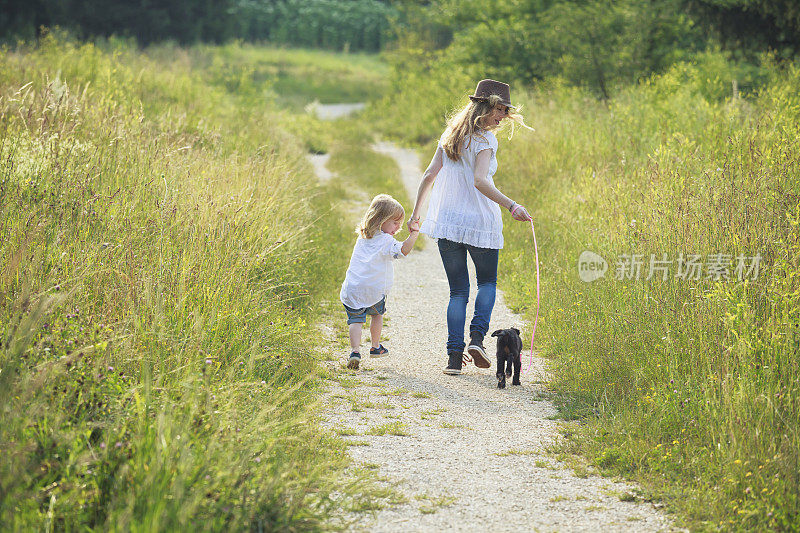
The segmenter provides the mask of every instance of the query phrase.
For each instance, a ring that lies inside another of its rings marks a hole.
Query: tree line
[[[769,54],[776,60],[793,59],[800,50],[800,3],[795,0],[495,0],[490,7],[482,0],[397,0],[396,4],[403,13],[404,35],[400,48],[412,54],[418,62],[420,45],[437,62],[446,62],[499,78],[533,84],[545,80],[562,80],[568,84],[588,87],[607,99],[615,86],[634,83],[681,61],[690,61],[700,53],[713,49],[722,51],[741,65],[743,88],[757,85],[755,67]]]
[[[387,0],[0,0],[0,34],[4,40],[34,38],[42,27],[62,27],[83,38],[107,37],[113,35],[135,37],[142,45],[170,39],[183,44],[202,42],[217,43],[235,39],[320,48],[377,51],[383,48],[389,35],[390,19],[396,12]]]
[[[796,0],[493,0],[490,4],[480,0],[0,0],[0,37],[7,42],[20,38],[33,39],[41,27],[61,26],[83,39],[116,35],[135,37],[142,45],[170,39],[184,45],[197,42],[223,42],[233,39],[339,50],[379,51],[389,47],[396,50],[395,65],[402,64],[405,52],[409,69],[424,71],[435,63],[444,61],[470,76],[487,76],[533,84],[549,79],[586,87],[607,99],[616,87],[636,82],[711,49],[723,50],[739,67],[736,77],[743,92],[760,85],[758,65],[769,57],[776,60],[794,59],[800,51],[800,3]]]

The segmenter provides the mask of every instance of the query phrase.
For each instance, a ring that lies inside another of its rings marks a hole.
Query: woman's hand
[[[407,225],[409,232],[414,231],[419,231],[420,229],[420,221],[419,217],[415,218],[414,219],[413,217],[408,220]]]
[[[515,220],[522,221],[529,221],[533,219],[527,211],[525,207],[518,203],[512,210],[512,216]]]

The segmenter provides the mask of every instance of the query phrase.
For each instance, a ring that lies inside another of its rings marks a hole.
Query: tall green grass
[[[196,64],[192,56],[214,57],[214,49],[143,53],[127,43],[79,44],[50,36],[34,46],[0,52],[0,437],[0,522],[9,529],[220,530],[314,530],[332,527],[331,518],[363,489],[343,479],[344,449],[313,423],[316,379],[312,322],[318,295],[332,291],[348,259],[335,253],[351,236],[333,205],[337,198],[317,185],[304,158],[303,141],[285,129],[294,116],[253,93],[215,82],[213,70]]]
[[[715,530],[798,530],[800,512],[800,398],[799,337],[800,176],[800,69],[771,67],[764,88],[744,99],[730,97],[730,66],[712,53],[624,91],[604,105],[580,91],[553,83],[523,96],[514,89],[535,134],[519,133],[509,143],[500,135],[499,171],[495,179],[502,191],[528,206],[535,219],[541,261],[542,305],[536,340],[538,349],[551,360],[552,382],[564,415],[585,420],[571,437],[569,449],[589,456],[599,468],[640,480],[653,496],[662,498],[693,528]],[[529,225],[506,222],[507,244],[501,255],[500,282],[511,304],[533,321],[536,281]],[[646,280],[650,253],[660,260],[665,252],[675,262],[680,254],[731,255],[730,280],[698,279],[677,280],[674,262],[667,280]],[[610,263],[605,278],[587,284],[578,277],[578,257],[583,250],[595,251]],[[643,274],[639,280],[614,279],[620,254],[644,255]],[[757,279],[735,280],[736,255],[764,257]],[[435,126],[421,119],[408,126],[409,140],[428,140]],[[448,86],[450,79],[436,79],[417,91]],[[439,108],[456,93],[446,92],[435,100]]]
[[[398,165],[390,156],[378,153],[363,144],[347,143],[336,146],[327,165],[330,170],[338,175],[352,189],[363,191],[370,199],[378,194],[389,194],[407,207],[409,203],[408,193],[402,182]],[[365,213],[368,206],[368,202],[363,209]]]

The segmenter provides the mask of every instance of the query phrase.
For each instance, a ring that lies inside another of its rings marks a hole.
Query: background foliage
[[[184,44],[200,42],[223,42],[233,39],[245,39],[298,46],[377,51],[387,42],[390,19],[395,12],[387,1],[375,0],[149,0],[125,1],[100,0],[4,0],[0,12],[0,35],[33,38],[40,27],[62,26],[85,38],[106,37],[113,35],[129,36],[144,44],[171,39]]]
[[[477,0],[435,0],[429,3],[399,2],[404,15],[398,34],[401,50],[424,50],[424,63],[435,69],[437,64],[458,65],[472,79],[485,77],[532,84],[559,78],[572,85],[585,87],[603,98],[609,98],[617,86],[633,83],[664,70],[677,61],[690,60],[696,53],[718,46],[738,59],[746,59],[758,65],[760,54],[771,48],[781,57],[791,57],[800,50],[800,21],[797,17],[798,7],[791,1],[780,7],[771,2],[712,0],[501,0],[488,5]],[[741,86],[753,87],[755,80],[747,77],[738,80]]]

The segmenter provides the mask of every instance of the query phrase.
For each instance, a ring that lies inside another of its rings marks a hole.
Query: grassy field
[[[357,69],[367,68],[368,59],[233,45],[184,49],[164,46],[141,51],[123,41],[79,45],[64,38],[45,37],[38,46],[0,51],[0,406],[0,523],[11,529],[272,530],[319,530],[336,526],[331,517],[370,498],[367,483],[344,472],[346,447],[314,424],[314,391],[318,384],[313,327],[320,295],[334,294],[348,257],[333,252],[351,246],[352,228],[342,223],[340,189],[319,187],[303,155],[311,144],[328,141],[330,130],[297,112],[317,88],[299,88],[294,78],[316,62],[325,73],[325,97],[360,99],[366,94],[334,91]],[[317,141],[303,135],[299,120],[316,127]]]
[[[541,259],[542,307],[536,339],[538,349],[550,359],[553,388],[563,416],[585,421],[570,435],[565,449],[585,456],[600,470],[640,480],[648,498],[663,499],[685,525],[702,530],[799,530],[800,380],[798,352],[800,333],[798,259],[800,255],[800,158],[800,71],[795,67],[766,69],[764,87],[744,98],[730,98],[730,80],[735,68],[711,53],[625,90],[606,103],[555,83],[525,95],[518,87],[514,93],[535,133],[518,132],[510,142],[500,133],[498,186],[534,214]],[[456,93],[457,69],[447,72],[395,74],[395,83],[404,76],[419,83],[414,91],[434,95],[429,110],[400,126],[386,101],[371,111],[388,133],[418,143],[437,138],[451,102],[463,102],[474,81],[464,82]],[[537,284],[529,226],[506,219],[507,244],[501,255],[500,281],[510,304],[533,321]],[[605,277],[588,284],[579,277],[578,258],[585,249],[600,255],[609,264]],[[642,254],[641,277],[617,279],[618,267],[624,255]],[[702,267],[699,279],[677,277],[679,255],[696,254]],[[649,280],[650,257],[671,262],[666,280],[657,269]],[[747,271],[756,255],[762,256],[758,275]],[[394,101],[402,102],[414,96],[399,89]],[[744,270],[737,271],[740,256],[744,257]]]
[[[220,46],[196,46],[185,50],[161,45],[148,53],[168,60],[177,52],[186,56],[193,69],[200,73],[208,83],[224,87],[230,92],[238,94],[257,94],[280,107],[288,107],[294,111],[300,110],[311,101],[317,101],[324,104],[363,102],[381,97],[385,90],[388,67],[373,54],[354,53],[346,54],[317,50],[266,47],[242,43]]]

